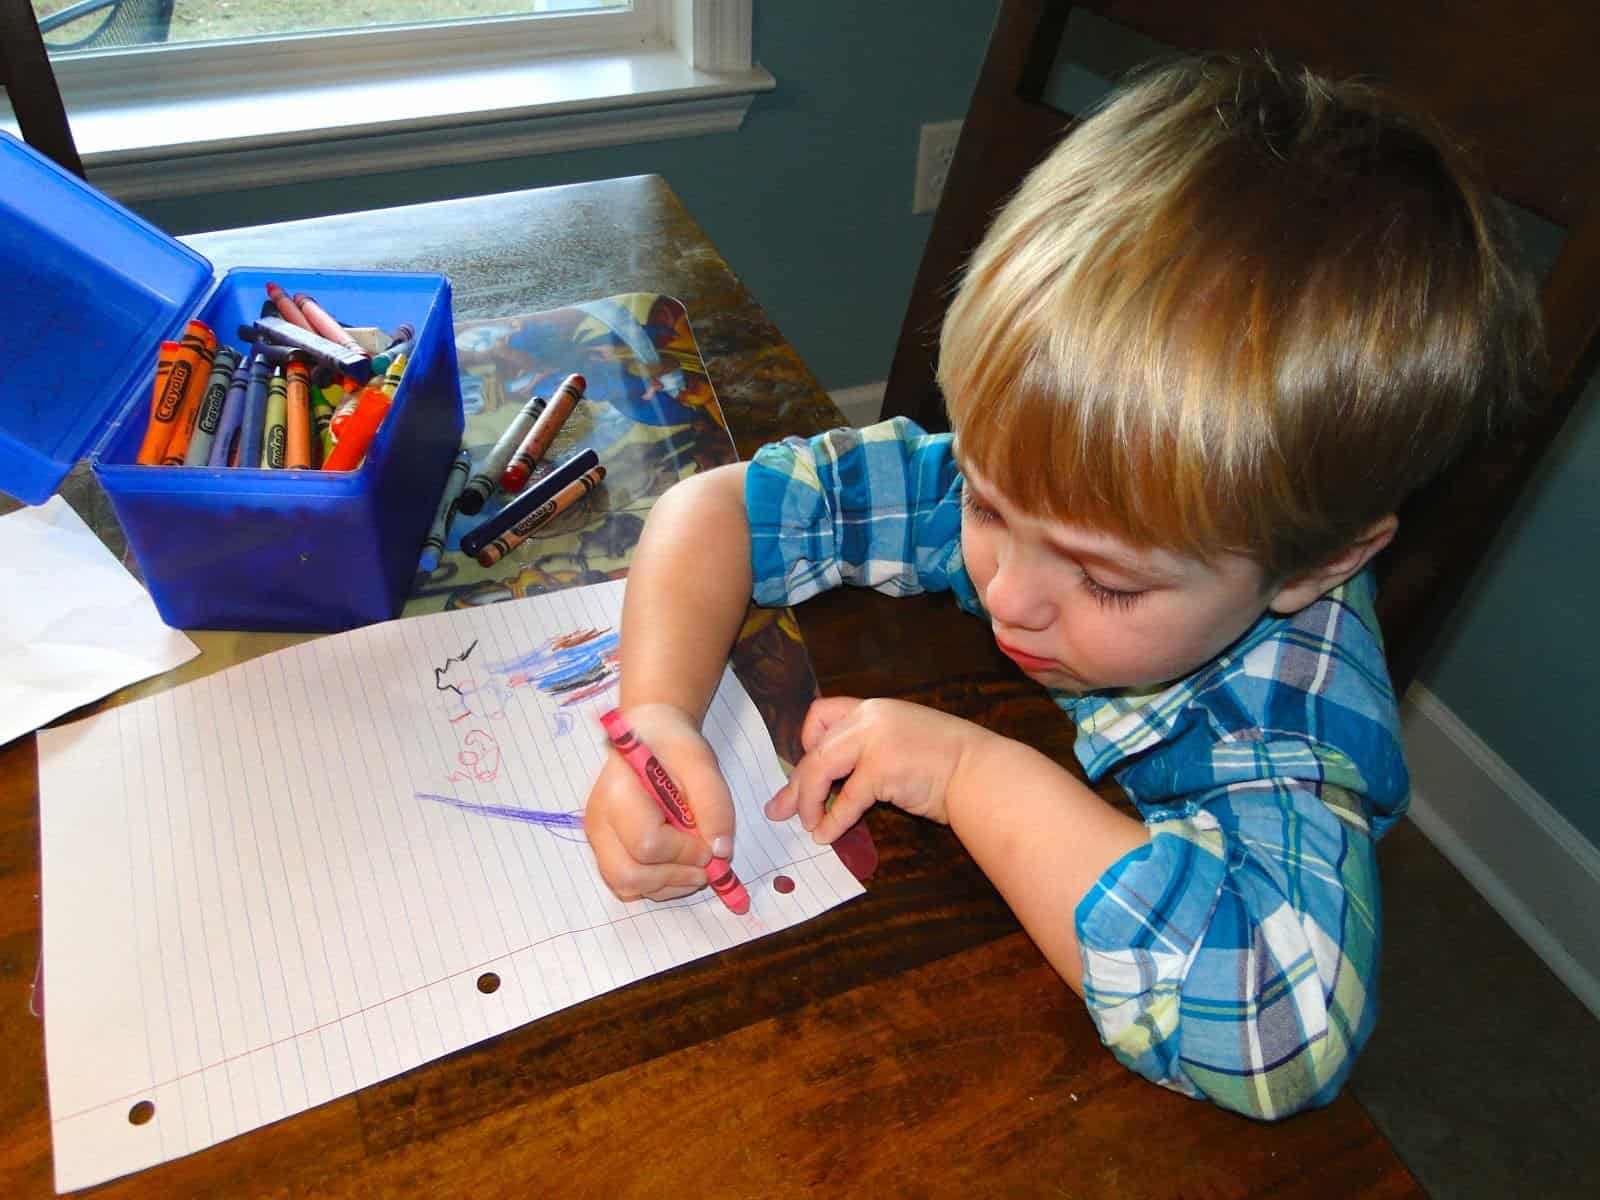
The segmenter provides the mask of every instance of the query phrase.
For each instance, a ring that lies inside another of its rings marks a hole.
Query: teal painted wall
[[[966,109],[997,6],[996,0],[809,0],[805,3],[759,0],[755,6],[755,57],[778,81],[776,90],[757,97],[743,126],[735,133],[296,185],[293,189],[264,189],[147,201],[133,206],[159,227],[180,234],[399,204],[642,173],[661,173],[826,387],[836,389],[884,380],[931,218],[910,213],[919,126],[960,117]]]
[[[777,91],[757,98],[742,129],[732,134],[303,185],[296,188],[160,200],[139,206],[146,217],[177,233],[644,172],[663,174],[826,387],[837,389],[884,380],[930,219],[909,213],[918,126],[963,115],[996,7],[996,0],[812,0],[805,4],[757,0],[755,57],[778,78]],[[1593,389],[1493,550],[1422,678],[1424,683],[1593,842],[1600,843],[1600,776],[1583,698],[1600,673],[1600,654],[1586,622],[1600,613],[1600,388]],[[1079,67],[1068,67],[1061,90],[1080,95],[1088,72],[1104,73],[1105,47],[1090,47]]]

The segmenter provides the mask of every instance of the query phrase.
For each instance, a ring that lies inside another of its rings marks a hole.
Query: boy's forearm
[[[750,538],[743,501],[743,463],[690,478],[673,487],[654,505],[630,565],[621,629],[622,673],[619,698],[624,706],[653,702],[672,704],[699,720],[714,693],[751,598]]]
[[[1087,786],[1045,756],[1020,743],[983,730],[964,751],[949,786],[945,809],[951,826],[1053,966],[1076,992],[1082,993],[1082,965],[1073,917],[1078,903],[1111,865],[1149,839],[1144,824],[1108,805]]]

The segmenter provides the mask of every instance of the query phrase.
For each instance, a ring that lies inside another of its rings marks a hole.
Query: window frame
[[[122,201],[199,194],[414,167],[475,161],[738,129],[755,95],[776,85],[770,74],[751,62],[752,0],[636,0],[628,12],[558,13],[111,51],[76,52],[52,61],[90,182]]]

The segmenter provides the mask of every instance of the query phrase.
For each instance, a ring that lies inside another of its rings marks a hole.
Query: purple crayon
[[[210,447],[207,465],[212,467],[227,466],[242,423],[246,391],[250,376],[252,357],[247,356],[234,367],[227,389],[217,429]]]

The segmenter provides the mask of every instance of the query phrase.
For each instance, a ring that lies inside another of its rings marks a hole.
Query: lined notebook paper
[[[617,902],[600,880],[581,829],[581,806],[606,750],[596,716],[614,703],[621,582],[383,624],[305,643],[40,736],[46,1049],[57,1190],[77,1189],[212,1145],[622,985],[805,920],[862,891],[831,850],[814,845],[796,821],[774,826],[760,808],[784,779],[764,724],[734,676],[726,672],[705,724],[739,806],[735,868],[752,893],[752,913],[736,918],[707,891],[669,904]],[[796,885],[781,893],[772,884],[781,873]]]

